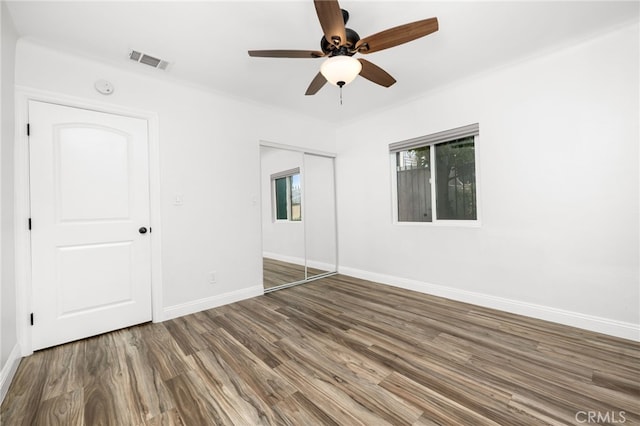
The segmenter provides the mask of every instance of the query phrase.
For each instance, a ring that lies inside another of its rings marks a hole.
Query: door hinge
[[[31,230],[32,228],[32,219],[30,218],[28,218],[28,230]]]
[[[34,324],[34,315],[32,312],[30,315],[30,323],[32,327]]]
[[[27,123],[27,136],[30,136],[30,123]]]

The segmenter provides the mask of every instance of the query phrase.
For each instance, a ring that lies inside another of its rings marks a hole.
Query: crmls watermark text
[[[609,424],[622,424],[626,422],[626,411],[578,411],[575,415],[576,423],[583,424],[600,424],[604,423]]]

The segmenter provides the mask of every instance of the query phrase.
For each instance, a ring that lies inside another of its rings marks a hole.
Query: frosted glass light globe
[[[320,72],[321,72],[328,82],[336,86],[342,86],[350,83],[355,79],[362,69],[362,64],[356,59],[349,56],[342,55],[328,58],[321,66]]]

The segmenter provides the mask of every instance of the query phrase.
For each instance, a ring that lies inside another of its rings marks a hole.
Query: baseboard
[[[288,256],[270,252],[263,252],[263,257],[274,260],[290,263],[303,266],[305,265],[305,259],[296,257]],[[312,260],[306,260],[306,264],[308,267],[331,272],[336,271],[336,265],[324,262]]]
[[[640,325],[545,306],[473,292],[413,280],[346,267],[339,267],[339,273],[341,274],[428,294],[467,303],[548,321],[636,341],[640,341]]]
[[[8,358],[6,362],[0,371],[0,404],[3,402],[15,374],[19,365],[21,358],[20,353],[20,349],[18,344],[16,344],[10,353]]]
[[[263,257],[270,259],[294,264],[299,265],[305,265],[305,259],[303,258],[285,255],[280,254],[271,252],[263,252]]]
[[[310,268],[318,269],[318,270],[330,272],[335,272],[337,269],[335,264],[329,264],[324,262],[309,260],[306,265]]]
[[[214,296],[196,300],[176,305],[165,307],[163,311],[164,315],[164,320],[168,320],[224,305],[259,296],[264,294],[264,288],[261,286],[254,286]]]

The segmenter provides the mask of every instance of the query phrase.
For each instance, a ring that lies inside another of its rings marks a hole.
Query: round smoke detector
[[[99,80],[95,82],[95,89],[100,93],[104,95],[109,95],[113,93],[114,89],[113,85],[108,81],[104,80]]]

